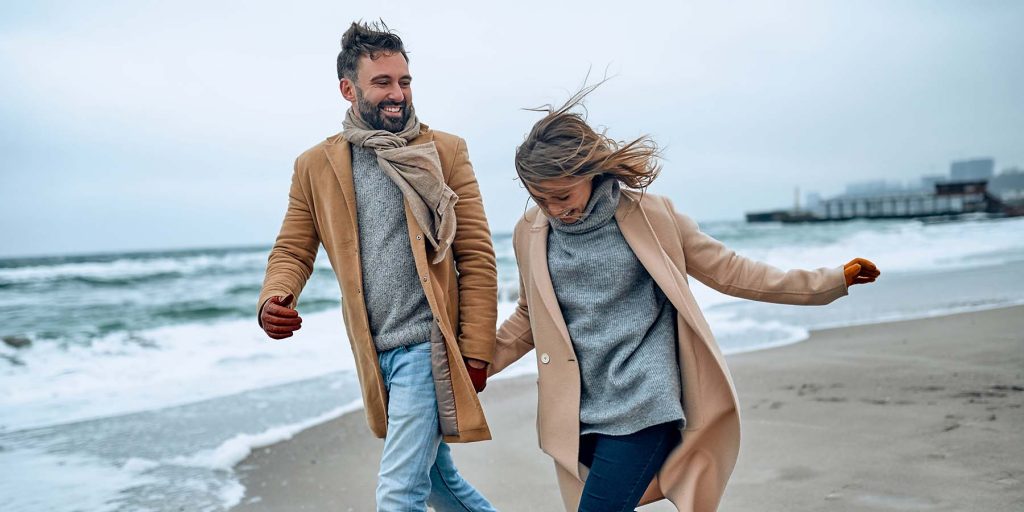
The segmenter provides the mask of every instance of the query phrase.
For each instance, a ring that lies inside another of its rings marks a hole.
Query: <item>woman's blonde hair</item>
[[[605,81],[584,87],[559,108],[548,105],[527,110],[546,112],[545,116],[534,125],[524,141],[516,150],[515,159],[516,172],[523,183],[533,186],[544,180],[571,176],[580,177],[593,177],[603,175],[614,177],[624,186],[634,189],[644,189],[652,183],[661,170],[659,148],[649,136],[645,135],[629,142],[617,141],[607,136],[604,130],[597,132],[586,123],[586,110],[582,104],[585,97]]]

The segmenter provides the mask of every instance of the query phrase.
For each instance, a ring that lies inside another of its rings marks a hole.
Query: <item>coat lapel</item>
[[[568,345],[570,353],[574,353],[567,327],[555,294],[549,270],[547,256],[547,245],[549,222],[543,211],[538,211],[535,221],[531,228],[530,235],[533,241],[529,245],[529,257],[531,272],[535,287],[559,332],[564,343]]]
[[[356,211],[356,200],[354,186],[350,144],[339,134],[330,139],[324,150],[333,171],[339,183],[344,201],[343,219],[347,221],[346,227],[351,236],[352,242],[348,256],[355,262],[355,268],[361,268],[360,243],[358,232],[358,219]],[[362,281],[362,271],[354,272],[354,277],[357,289],[361,290],[363,286]],[[327,207],[337,207],[332,204]]]
[[[350,144],[339,133],[325,148],[325,152],[340,185],[344,199],[349,222],[352,229],[357,229],[356,199],[355,195]],[[358,236],[354,236],[356,241],[358,254]]]
[[[711,330],[701,314],[695,310],[696,302],[687,288],[679,285],[680,281],[685,279],[681,270],[671,263],[637,199],[633,196],[624,193],[616,212],[616,219],[624,238],[638,259],[689,325],[705,340],[712,340]]]

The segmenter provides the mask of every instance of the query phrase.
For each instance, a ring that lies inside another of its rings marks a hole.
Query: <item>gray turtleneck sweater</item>
[[[593,192],[581,219],[569,225],[549,216],[548,261],[553,286],[575,350],[581,373],[581,397],[580,410],[581,434],[594,433],[626,435],[660,423],[683,419],[680,376],[676,349],[675,309],[627,244],[614,217],[620,196],[618,181],[612,178],[596,178]]]
[[[421,285],[411,248],[402,192],[380,168],[375,151],[352,144],[352,164],[357,210],[360,256],[363,281],[363,297],[367,311],[371,334],[378,352],[429,340],[433,316]]]

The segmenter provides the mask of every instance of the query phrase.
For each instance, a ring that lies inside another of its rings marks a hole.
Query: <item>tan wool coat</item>
[[[681,398],[687,422],[682,444],[672,452],[648,488],[641,503],[668,498],[680,512],[710,512],[716,510],[738,456],[740,436],[739,410],[735,390],[725,361],[688,285],[687,274],[723,293],[752,300],[801,305],[826,304],[848,293],[842,267],[786,271],[744,258],[700,231],[694,221],[676,212],[667,198],[624,190],[615,216],[622,234],[636,256],[677,310],[678,360],[683,385]],[[580,372],[568,331],[555,295],[547,263],[548,219],[536,206],[527,212],[516,226],[513,239],[520,275],[520,296],[517,309],[500,327],[492,373],[496,373],[535,348],[539,375],[537,423],[540,448],[554,459],[557,477],[566,510],[576,511],[588,469],[578,463],[579,442]]]
[[[478,187],[464,139],[422,125],[420,134],[409,145],[434,142],[441,161],[444,180],[458,197],[455,209],[457,221],[455,239],[445,258],[433,265],[434,252],[405,202],[408,235],[418,275],[437,326],[432,337],[432,356],[443,434],[446,442],[467,442],[490,439],[490,432],[464,362],[464,357],[492,362],[495,338],[497,289],[496,261]],[[278,237],[269,257],[264,284],[259,299],[260,308],[270,297],[294,294],[296,302],[312,271],[318,248],[322,244],[336,275],[342,294],[342,312],[360,383],[367,422],[375,436],[385,437],[387,429],[387,392],[384,385],[362,295],[362,273],[350,144],[338,133],[300,155],[295,164],[287,211]]]

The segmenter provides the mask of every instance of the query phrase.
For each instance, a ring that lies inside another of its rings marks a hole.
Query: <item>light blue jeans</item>
[[[438,512],[493,512],[495,508],[457,472],[448,444],[443,442],[439,426],[436,397],[430,361],[430,342],[397,348],[378,354],[383,379],[389,395],[388,408],[388,428],[385,440],[376,492],[377,510],[383,512],[425,512],[428,503]]]

